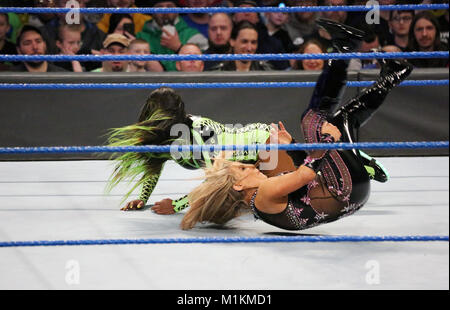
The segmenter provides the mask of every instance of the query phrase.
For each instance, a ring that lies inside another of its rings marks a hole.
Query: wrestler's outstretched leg
[[[340,103],[343,94],[347,83],[347,71],[349,60],[341,60],[331,59],[326,62],[321,74],[318,79],[308,106],[301,116],[303,132],[307,143],[314,143],[320,141],[320,129],[317,125],[322,122],[315,118],[311,123],[309,119],[319,117],[324,121],[331,116]],[[352,52],[356,51],[362,42],[365,33],[355,28],[333,21],[324,19],[320,19],[315,22],[330,34],[333,47],[335,52],[341,53]],[[307,154],[303,151],[288,151],[296,166],[301,165]],[[305,123],[311,124],[307,130],[309,132],[305,134]],[[305,120],[307,114],[310,116]]]
[[[349,142],[354,142],[354,131],[364,125],[374,114],[382,104],[389,92],[407,78],[411,73],[413,68],[411,64],[404,60],[387,59],[389,60],[380,60],[382,66],[379,78],[377,80],[373,85],[365,89],[358,95],[352,99],[335,113],[331,121],[335,120],[337,124],[344,124],[343,130],[342,134],[347,134]]]
[[[338,126],[342,134],[343,140],[347,142],[355,142],[355,131],[364,125],[374,114],[382,104],[389,92],[407,78],[411,73],[413,68],[411,64],[404,60],[387,59],[389,60],[379,60],[382,67],[379,78],[374,85],[362,91],[359,95],[352,99],[335,113],[330,122]],[[363,152],[358,152],[368,171],[371,178],[383,182],[387,181],[389,177],[382,165],[378,163]],[[372,167],[373,171],[368,170]],[[370,159],[369,164],[366,163]]]
[[[349,60],[341,60],[331,59],[326,62],[323,70],[316,83],[313,94],[311,98],[309,106],[303,114],[302,119],[309,109],[327,114],[333,113],[339,104],[343,95],[347,81],[347,71]],[[364,37],[364,32],[349,26],[329,20],[323,19],[319,19],[316,23],[330,34],[333,47],[335,52],[342,53],[354,52],[358,49]]]

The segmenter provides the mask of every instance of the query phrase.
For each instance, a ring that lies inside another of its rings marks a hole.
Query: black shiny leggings
[[[308,110],[311,109],[327,113],[332,114],[340,102],[346,87],[347,79],[347,75],[348,61],[344,60],[329,60],[326,64],[316,83],[313,94],[310,100]]]
[[[325,160],[324,165],[325,169],[320,177],[321,187],[313,189],[309,193],[313,208],[317,211],[326,213],[337,217],[342,210],[350,205],[357,205],[362,206],[368,199],[370,192],[370,180],[364,167],[358,150],[332,150]],[[347,61],[333,60],[328,62],[318,80],[308,108],[302,115],[302,129],[307,143],[319,142],[319,132],[323,122],[328,121],[336,126],[341,130],[343,142],[354,142],[352,124],[342,118],[340,114],[335,118],[336,110],[340,103],[347,81]],[[322,186],[328,186],[327,190]],[[329,185],[333,185],[331,190]]]

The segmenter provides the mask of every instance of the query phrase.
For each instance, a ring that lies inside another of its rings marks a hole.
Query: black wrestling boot
[[[328,60],[321,74],[316,83],[310,102],[310,107],[321,112],[322,113],[328,115],[333,115],[333,114],[340,103],[347,84],[347,75],[348,61],[344,60]]]
[[[374,85],[366,89],[358,96],[352,99],[349,103],[338,110],[335,114],[332,122],[339,125],[341,131],[347,141],[354,142],[355,130],[364,125],[373,115],[378,109],[384,101],[389,92],[407,78],[411,73],[413,68],[411,64],[404,60],[399,60],[389,59],[380,61],[381,67],[380,77]],[[384,167],[365,153],[359,151],[360,157],[371,179],[381,182],[385,182],[389,179],[389,175]]]
[[[380,75],[375,84],[364,90],[363,90],[361,94],[355,98],[351,99],[349,103],[339,109],[335,116],[342,114],[349,118],[354,129],[358,129],[366,123],[378,109],[384,101],[389,92],[407,78],[411,73],[413,68],[411,64],[404,60],[388,59],[381,62],[382,67],[381,70]]]
[[[320,18],[316,22],[319,26],[323,28],[330,34],[332,43],[334,48],[341,53],[346,53],[355,52],[359,47],[365,35],[365,32],[360,30],[337,22],[330,20]]]
[[[332,115],[339,104],[345,89],[347,81],[347,71],[349,60],[343,60],[329,59],[326,63],[321,75],[318,80],[311,100],[311,106],[326,114]],[[333,47],[338,52],[342,53],[355,52],[359,47],[365,34],[363,31],[326,19],[318,19],[317,24],[322,27],[330,34]]]

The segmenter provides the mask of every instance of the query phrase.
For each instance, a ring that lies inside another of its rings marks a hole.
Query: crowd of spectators
[[[380,11],[378,22],[367,23],[367,12],[347,12],[343,11],[282,13],[242,13],[228,14],[224,13],[160,14],[81,14],[76,18],[67,14],[28,14],[0,13],[0,54],[38,55],[53,54],[72,55],[137,54],[215,54],[296,53],[313,54],[334,52],[329,34],[315,23],[316,18],[327,18],[350,25],[365,31],[366,35],[359,52],[383,51],[390,52],[431,51],[448,51],[449,23],[449,10],[419,11],[395,11]],[[10,63],[0,62],[0,71],[46,72],[55,71],[94,72],[152,72],[175,71],[191,72],[212,71],[300,70],[321,70],[325,64],[323,60],[287,61],[149,61],[61,62],[28,62]],[[119,0],[4,0],[0,6],[45,7],[63,7],[74,2],[81,7],[110,7],[117,8],[140,7],[156,7],[167,8],[180,6],[191,7],[226,6],[254,7],[259,6],[318,6],[365,5],[367,0],[243,0],[233,1],[211,0],[163,0],[159,1]],[[439,67],[448,67],[448,59],[411,59],[413,65],[420,68]],[[380,5],[433,3],[449,2],[437,0],[378,0]],[[353,59],[350,64],[351,68],[357,70],[376,67],[376,61]]]

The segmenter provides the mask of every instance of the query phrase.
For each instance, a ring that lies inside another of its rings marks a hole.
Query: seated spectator
[[[390,12],[390,19],[389,23],[392,34],[392,41],[388,42],[390,46],[391,45],[395,45],[399,47],[402,51],[406,51],[408,44],[408,36],[411,24],[414,17],[414,10],[400,11],[394,10]]]
[[[351,12],[353,11],[349,11],[345,14],[347,14],[346,22],[347,24],[355,27],[358,25],[363,23],[366,24],[366,18],[368,11],[359,11]],[[369,0],[350,0],[346,3],[349,5],[353,5],[366,6]]]
[[[128,48],[130,43],[128,39],[124,36],[120,34],[114,33],[108,35],[103,43],[103,47],[101,50],[101,55],[123,55],[128,53]],[[128,68],[128,61],[102,61],[102,67],[94,70],[91,72],[126,72]]]
[[[232,54],[232,49],[230,43],[231,34],[233,27],[233,23],[231,18],[228,14],[222,13],[216,13],[211,16],[209,23],[208,35],[209,41],[209,48],[203,54]],[[205,61],[205,70],[206,71],[220,64],[220,60],[216,61]]]
[[[58,31],[58,35],[57,39],[56,44],[62,55],[76,55],[79,50],[81,46],[81,26],[76,24],[70,25],[63,24],[59,27]],[[63,68],[68,71],[79,72],[83,72],[85,70],[79,61],[70,61],[68,62],[56,62],[55,65]]]
[[[257,53],[266,54],[282,54],[287,52],[284,48],[281,41],[278,38],[270,36],[267,28],[264,24],[260,19],[258,14],[254,12],[245,12],[243,13],[235,13],[233,17],[234,24],[236,24],[242,21],[247,21],[255,25],[258,33],[258,48]],[[289,61],[275,61],[271,60],[269,62],[272,67],[277,70],[285,70],[291,67],[290,66]],[[257,7],[256,1],[250,0],[241,0],[236,3],[236,7]]]
[[[378,34],[374,31],[374,26],[365,24],[364,26],[360,27],[360,30],[364,31],[365,35],[360,47],[358,51],[362,53],[376,52],[381,50],[381,46]],[[378,67],[376,59],[357,59],[355,58],[350,61],[348,70],[373,69]]]
[[[209,6],[224,6],[224,4],[228,2],[232,2],[232,1],[214,0],[208,0],[209,4]],[[179,0],[179,5],[182,7],[186,7],[188,4],[188,0]],[[146,0],[142,0],[144,1]]]
[[[321,11],[321,16],[327,19],[328,19],[341,23],[348,24],[348,12],[346,11],[323,11],[322,13]],[[348,1],[346,0],[324,0],[323,3],[324,6],[344,6],[348,5]]]
[[[257,3],[261,6],[266,7],[274,6],[278,6],[280,2],[279,0],[261,0]]]
[[[324,60],[318,59],[307,59],[303,60],[294,60],[292,63],[292,69],[296,70],[319,71],[323,69],[324,65]],[[320,42],[316,40],[311,39],[300,46],[298,53],[303,54],[320,54],[324,53],[324,49]]]
[[[444,14],[443,14],[438,18],[440,29],[441,36],[440,38],[442,43],[446,44],[448,47],[449,43],[449,10],[444,10]]]
[[[427,11],[423,11],[415,15],[410,28],[409,36],[408,51],[419,51],[423,52],[442,51],[448,51],[448,46],[440,41],[440,31],[438,22],[431,12]],[[444,67],[448,66],[448,59],[432,58],[426,58],[422,59],[410,59],[411,63],[415,66],[424,68],[429,67]]]
[[[321,16],[327,19],[330,19],[354,27],[359,28],[363,25],[368,25],[366,20],[367,12],[361,12],[355,13],[344,11],[325,11],[321,12]],[[381,10],[383,11],[379,11],[379,23],[375,22],[369,25],[373,27],[375,32],[376,32],[381,44],[385,45],[392,40],[389,27],[389,11]],[[348,0],[324,0],[324,5],[329,6],[345,6],[351,4]],[[395,0],[381,0],[377,1],[381,4],[386,5],[394,3],[395,5]],[[327,39],[327,36],[324,37]]]
[[[32,13],[34,14],[28,14],[28,24],[34,26],[38,28],[43,27],[50,21],[54,18],[56,17],[54,13],[46,13],[36,14]],[[38,8],[42,7],[46,8],[50,8],[55,7],[54,2],[53,0],[34,0],[33,3],[34,3],[34,7]]]
[[[47,55],[47,45],[39,29],[33,26],[25,25],[18,34],[16,46],[18,54],[23,55]],[[10,71],[23,72],[59,72],[66,71],[64,69],[46,61],[31,61],[27,62],[23,62],[20,64],[13,67]]]
[[[369,21],[376,16],[375,15],[367,14],[370,12],[347,12],[347,17],[345,23],[349,25],[357,28],[363,25],[369,25],[373,28],[377,35],[382,46],[389,44],[393,41],[392,34],[390,28],[390,10],[381,10],[377,12],[379,20],[373,19],[375,20]],[[379,5],[395,5],[398,0],[377,0]],[[367,1],[358,4],[365,6]]]
[[[306,42],[312,40],[318,41],[323,46],[325,53],[331,53],[335,52],[331,42],[331,37],[325,29],[319,27],[316,31],[302,39]]]
[[[398,46],[394,45],[386,45],[381,48],[382,51],[390,53],[395,53],[402,52],[402,51]]]
[[[188,60],[184,61],[177,61],[176,63],[176,67],[178,71],[185,72],[202,72],[204,69],[204,62],[200,60]],[[185,44],[180,50],[178,54],[181,55],[202,55],[202,53],[199,47],[193,44]]]
[[[0,3],[0,7],[32,7],[33,5],[33,0],[2,0]]]
[[[150,45],[154,54],[176,54],[184,44],[191,43],[198,45],[202,51],[208,49],[208,41],[204,36],[195,29],[188,26],[183,19],[179,18],[178,14],[154,14],[152,21],[147,21],[144,26],[143,30],[137,34],[137,38],[147,41]],[[162,8],[172,8],[177,6],[176,1],[161,0],[159,1],[153,1],[153,7]],[[160,61],[166,71],[176,71],[176,65],[174,61]]]
[[[320,42],[320,43],[324,48],[326,53],[330,53],[334,52],[331,42],[331,37],[326,30],[318,26],[310,35],[307,35],[303,38],[305,42],[313,39]],[[321,13],[321,17],[341,23],[345,24],[350,25],[350,17],[347,11],[325,11]],[[323,5],[330,6],[343,6],[348,4],[347,0],[323,0]]]
[[[91,23],[86,20],[83,14],[80,14],[80,24],[82,31],[82,45],[77,54],[91,54],[93,50],[99,50],[102,48],[102,44],[105,38],[105,34],[98,29],[96,25]],[[59,51],[56,45],[56,41],[58,33],[59,26],[67,23],[66,18],[66,14],[63,13],[59,14],[42,28],[42,32],[44,37],[48,43],[48,54],[58,54]],[[85,62],[84,65],[87,71],[91,70],[98,67],[101,63],[89,62]],[[54,0],[55,6],[65,8],[67,3],[69,0]],[[77,0],[79,4],[80,8],[85,8],[87,0]]]
[[[97,25],[104,16],[104,14],[102,13],[90,13],[85,15],[85,19],[89,22],[93,24]],[[87,8],[103,8],[107,7],[107,1],[105,0],[99,0],[95,1],[89,0],[86,3]]]
[[[236,25],[233,29],[230,41],[234,54],[255,54],[258,47],[258,34],[256,26],[249,22],[244,20]],[[237,71],[242,72],[266,70],[272,70],[271,66],[267,63],[263,61],[237,60],[235,61],[229,61],[223,62],[214,68],[214,70],[227,71]]]
[[[294,50],[294,46],[290,37],[288,33],[284,28],[290,16],[286,13],[278,12],[268,12],[264,14],[265,16],[265,26],[267,27],[267,31],[269,36],[274,38],[281,42],[284,50],[289,53]],[[277,0],[274,6],[279,6],[278,2]]]
[[[196,29],[203,35],[207,38],[208,36],[208,25],[210,17],[209,13],[191,13],[189,14],[183,14],[182,17],[188,26]],[[208,7],[210,0],[186,0],[186,6],[191,8],[198,7]]]
[[[7,13],[9,21],[10,28],[7,34],[7,39],[14,44],[16,44],[16,39],[19,31],[23,26],[26,22],[22,22],[21,18],[18,14],[14,13]]]
[[[253,12],[238,12],[240,13],[235,13],[233,16],[233,22],[236,24],[242,21],[248,21],[254,24],[255,25],[257,25],[260,21],[258,14],[259,13]],[[236,0],[234,6],[237,7],[256,7],[258,6],[255,0]]]
[[[390,15],[391,11],[386,10],[382,10],[379,12],[380,16],[380,22],[378,25],[377,23],[373,24],[375,31],[376,32],[379,39],[380,45],[383,46],[390,44],[388,43],[393,41],[392,36],[392,35],[389,23],[390,19]],[[395,5],[397,4],[397,0],[378,0],[379,4],[382,5]]]
[[[107,36],[108,34],[117,33],[123,35],[128,38],[130,42],[136,39],[135,34],[135,26],[132,18],[130,14],[124,14],[118,13],[116,14],[111,14],[109,21],[109,27],[107,31]],[[99,55],[102,53],[98,50],[92,50],[92,54]]]
[[[129,63],[127,72],[146,72],[150,71],[155,72],[160,72],[165,71],[161,64],[157,61],[137,61],[131,60]],[[147,55],[151,53],[150,45],[146,41],[139,39],[134,39],[130,44],[128,50],[129,54],[138,55]]]
[[[132,18],[130,14],[112,14],[110,18],[109,28],[108,29],[107,34],[116,33],[122,34],[122,35],[126,36],[129,40],[133,40],[136,39],[135,36],[135,26]]]
[[[9,55],[13,55],[17,54],[16,46],[6,38],[7,34],[10,29],[9,19],[8,14],[4,13],[0,13],[0,54]],[[0,71],[7,71],[13,65],[10,63],[0,62]]]
[[[317,12],[295,12],[290,14],[289,19],[286,24],[286,28],[293,43],[297,48],[304,43],[304,38],[310,36],[319,30],[315,22],[317,16]],[[319,1],[315,0],[306,0],[302,1],[294,0],[288,0],[287,2],[288,6],[292,7],[297,6],[317,6]]]
[[[133,24],[135,25],[135,29],[136,33],[142,31],[145,23],[149,20],[151,20],[150,16],[139,13],[133,13],[132,18]],[[135,0],[107,0],[107,6],[113,8],[135,8]],[[111,13],[103,14],[103,18],[97,23],[98,30],[99,29],[105,33],[109,33]]]
[[[213,2],[212,6],[230,7],[232,7],[234,6],[233,2],[235,2],[232,0],[212,0]]]

